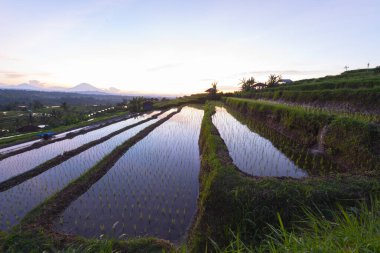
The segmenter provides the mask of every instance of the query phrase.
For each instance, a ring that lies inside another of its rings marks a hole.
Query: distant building
[[[279,85],[287,84],[291,84],[294,82],[290,79],[280,79],[278,82]]]
[[[15,130],[18,132],[24,133],[27,132],[35,132],[40,130],[41,129],[37,126],[32,125],[29,125],[21,127]]]
[[[216,89],[214,88],[210,88],[208,89],[204,92],[211,93],[216,93]]]
[[[145,101],[142,105],[144,111],[148,111],[153,109],[153,102],[151,101]]]
[[[253,85],[254,89],[262,89],[266,87],[267,85],[263,83],[256,83]]]

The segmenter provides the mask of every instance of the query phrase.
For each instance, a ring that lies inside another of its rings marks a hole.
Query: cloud
[[[272,74],[289,75],[310,75],[314,74],[317,75],[323,73],[325,73],[325,71],[317,70],[279,70],[267,69],[269,70],[250,71],[237,73],[227,77],[230,78],[236,78],[244,76],[255,75],[268,75]]]
[[[52,74],[50,73],[44,72],[26,73],[11,71],[4,71],[0,70],[0,75],[7,79],[17,79],[24,78],[24,79],[28,78],[32,76],[36,76],[43,77],[49,76]]]
[[[165,69],[174,68],[179,66],[183,64],[179,63],[170,63],[172,64],[167,64],[154,67],[150,68],[147,69],[148,72],[154,72],[159,71]]]
[[[218,89],[224,92],[231,92],[236,91],[240,89],[239,86],[225,85],[220,85],[222,86],[218,86]]]
[[[6,54],[0,53],[0,60],[11,61],[20,61],[20,59],[13,57],[10,56]]]
[[[26,78],[27,76],[27,75],[20,73],[3,73],[3,75],[7,78],[11,79]]]

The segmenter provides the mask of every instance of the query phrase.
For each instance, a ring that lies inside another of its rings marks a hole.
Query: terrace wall
[[[380,126],[372,123],[360,121],[346,117],[342,117],[317,111],[303,109],[299,107],[292,106],[248,99],[226,98],[225,103],[232,108],[242,113],[253,120],[258,120],[264,123],[269,127],[283,134],[293,140],[310,148],[313,148],[319,144],[323,145],[324,149],[322,150],[326,156],[335,161],[341,166],[351,173],[358,174],[365,172],[375,173],[376,174],[380,173]],[[322,136],[320,135],[323,128],[328,129]]]

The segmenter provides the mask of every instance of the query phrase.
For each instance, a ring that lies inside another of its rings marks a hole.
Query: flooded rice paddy
[[[150,117],[159,112],[154,112],[138,117],[128,119],[81,135],[79,135],[71,139],[67,139],[50,144],[12,156],[0,161],[0,183],[10,178],[27,171],[67,151],[72,150],[92,141],[93,141],[109,134],[119,129],[136,123]]]
[[[77,178],[92,167],[115,148],[136,134],[143,129],[152,124],[165,117],[177,109],[172,109],[159,116],[155,119],[151,120],[121,133],[104,142],[101,143],[85,151],[54,167],[37,176],[26,181],[12,188],[0,193],[0,230],[6,230],[17,224],[27,213],[54,193],[62,189],[71,181]],[[118,130],[113,127],[113,131]],[[119,125],[121,128],[123,125]]]
[[[176,242],[180,241],[184,238],[196,211],[199,186],[198,180],[200,165],[198,142],[203,111],[189,107],[185,107],[177,114],[157,128],[147,136],[128,150],[105,175],[88,190],[70,205],[57,219],[54,225],[56,231],[73,234],[77,234],[88,237],[98,237],[102,234],[112,237],[119,237],[154,236]]]
[[[253,176],[266,176],[299,178],[307,176],[307,173],[297,166],[285,155],[280,151],[268,140],[253,132],[245,125],[244,125],[237,120],[222,107],[216,107],[216,111],[212,118],[213,123],[216,127],[227,146],[231,157],[235,165],[243,172]]]

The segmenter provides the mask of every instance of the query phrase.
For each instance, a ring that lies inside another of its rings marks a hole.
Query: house
[[[154,110],[153,109],[153,102],[151,101],[147,101],[143,102],[142,106],[144,111]]]
[[[29,125],[21,127],[17,129],[16,130],[16,131],[22,133],[31,132],[35,132],[40,130],[41,129],[37,126],[32,125]]]
[[[254,89],[262,89],[266,87],[267,85],[263,83],[256,83],[253,85]]]
[[[211,93],[216,93],[216,89],[214,88],[210,88],[208,89],[204,92]]]

